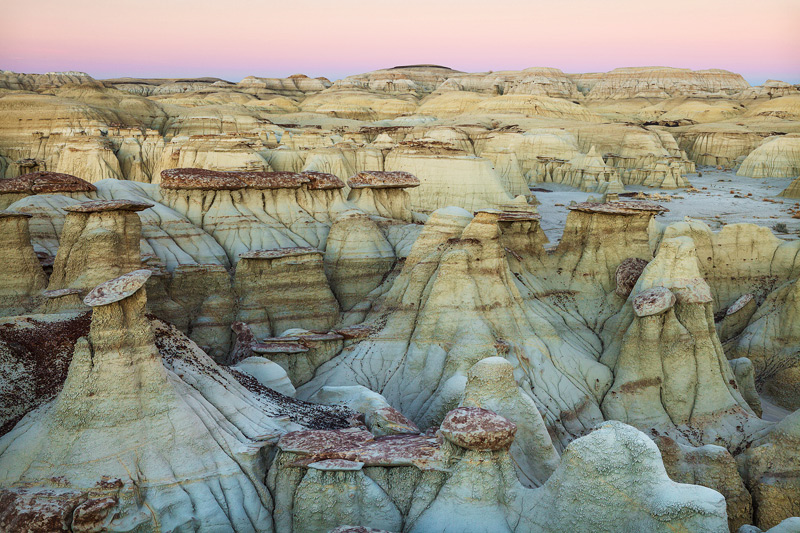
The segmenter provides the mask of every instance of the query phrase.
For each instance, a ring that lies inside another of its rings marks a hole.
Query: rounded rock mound
[[[441,424],[440,431],[447,440],[460,447],[472,450],[485,451],[501,450],[509,448],[513,442],[516,431],[516,425],[505,418],[489,410],[476,407],[458,407],[447,414]]]

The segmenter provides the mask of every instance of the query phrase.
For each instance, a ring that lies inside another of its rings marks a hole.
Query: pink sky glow
[[[283,77],[297,72],[336,79],[346,75],[403,64],[435,63],[470,72],[549,66],[568,72],[606,71],[621,66],[663,65],[696,69],[723,68],[743,74],[752,85],[770,78],[800,83],[800,0],[691,0],[651,1],[613,0],[549,0],[545,2],[518,0],[407,0],[403,1],[321,0],[145,0],[124,2],[91,0],[8,0],[3,2],[4,22],[0,37],[0,69],[27,72],[81,70],[97,78],[217,76],[235,82],[248,75]]]

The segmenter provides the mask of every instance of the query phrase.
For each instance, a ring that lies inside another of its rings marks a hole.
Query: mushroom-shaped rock
[[[80,213],[95,213],[113,211],[140,211],[154,206],[149,203],[121,199],[123,200],[99,200],[83,202],[75,205],[65,207],[65,211]]]
[[[419,179],[411,173],[400,171],[364,171],[356,174],[348,179],[347,184],[351,189],[368,188],[405,188],[418,187],[420,183]]]
[[[91,307],[95,307],[107,305],[124,299],[130,296],[143,287],[152,274],[152,271],[147,269],[141,269],[123,275],[99,285],[89,292],[84,299],[84,303]]]
[[[632,291],[642,272],[649,262],[640,258],[626,258],[617,268],[615,274],[616,286],[615,293],[624,298],[628,297]]]
[[[475,407],[459,407],[449,412],[445,417],[440,428],[442,435],[449,441],[461,447],[473,450],[486,451],[507,449],[512,444],[516,430],[516,425],[499,415],[489,410]]]
[[[643,317],[655,315],[662,313],[673,307],[676,302],[676,296],[668,289],[664,287],[655,287],[643,291],[636,296],[633,301],[633,310],[638,317]]]

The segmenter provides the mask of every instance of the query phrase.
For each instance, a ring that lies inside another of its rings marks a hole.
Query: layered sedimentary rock
[[[784,520],[799,515],[798,502],[800,498],[800,463],[797,452],[800,426],[800,411],[796,411],[779,422],[770,434],[756,442],[738,458],[740,469],[747,487],[752,495],[755,511],[755,525],[765,530],[776,526]]]
[[[452,75],[437,88],[437,93],[449,91],[462,91],[493,95],[514,94],[533,94],[553,97],[574,98],[580,96],[577,88],[570,78],[557,68],[540,68],[534,67],[518,71],[496,71],[489,73],[484,73]]]
[[[53,271],[47,286],[48,290],[54,290],[71,288],[81,290],[84,294],[98,284],[140,267],[141,261],[139,242],[141,234],[141,222],[136,212],[153,206],[149,204],[127,200],[99,200],[76,204],[67,208],[68,212],[61,235],[60,244],[53,266]]]
[[[272,531],[271,498],[263,485],[264,463],[258,459],[260,451],[282,432],[303,426],[269,415],[269,404],[280,410],[280,399],[251,392],[228,372],[216,367],[197,347],[174,330],[153,328],[144,313],[146,298],[143,285],[150,271],[135,271],[97,287],[85,299],[94,308],[88,336],[78,340],[63,389],[53,401],[21,422],[0,441],[6,524],[16,529],[27,529],[44,519],[63,519],[69,528],[182,528],[199,521],[204,527]],[[214,493],[237,498],[235,508],[220,504]],[[198,452],[214,460],[198,464],[192,459]],[[86,444],[75,447],[76,438]],[[215,421],[226,419],[224,427]]]
[[[355,211],[346,211],[334,220],[328,238],[324,259],[325,273],[338,300],[344,311],[348,311],[364,299],[366,295],[380,285],[395,263],[395,251],[376,223],[363,212]]]
[[[712,445],[697,447],[685,446],[667,437],[658,437],[656,441],[670,479],[682,483],[697,484],[711,488],[723,494],[726,501],[729,531],[737,531],[742,526],[753,521],[752,498],[737,470],[736,462],[729,452],[723,448]]]
[[[698,220],[679,221],[690,196],[730,188],[723,173],[675,195],[649,195],[638,187],[684,188],[696,164],[735,168],[766,177],[792,172],[791,143],[800,128],[795,96],[784,83],[752,88],[732,73],[659,68],[625,69],[606,74],[566,75],[553,68],[470,74],[419,64],[352,76],[334,83],[299,75],[278,79],[93,80],[70,74],[35,77],[2,73],[7,88],[0,98],[0,201],[5,213],[0,347],[0,529],[344,531],[723,531],[753,522],[758,528],[791,527],[797,498],[796,409],[799,241],[752,224],[727,224],[717,233]],[[797,210],[792,203],[768,198],[770,213],[788,218]],[[577,189],[605,194],[603,201],[589,200]]]
[[[554,182],[571,185],[583,191],[605,193],[616,193],[624,191],[618,172],[606,165],[602,158],[598,156],[593,146],[587,154],[579,154],[554,170],[549,178]]]
[[[800,198],[800,176],[791,182],[788,187],[781,192],[780,196],[788,198]]]
[[[411,531],[441,531],[454,528],[463,531],[523,531],[552,532],[568,527],[576,531],[597,531],[615,527],[664,532],[682,528],[710,531],[726,527],[724,501],[720,494],[708,489],[674,483],[667,476],[654,443],[631,427],[612,422],[570,445],[560,466],[540,489],[525,488],[516,480],[508,447],[514,436],[514,424],[490,411],[477,408],[460,408],[448,413],[436,439],[428,434],[373,438],[369,433],[354,430],[297,432],[285,435],[277,445],[280,450],[267,482],[275,495],[276,528],[287,531],[316,531],[330,529],[340,522],[363,527],[367,524]],[[606,504],[618,501],[622,505],[609,514]],[[352,492],[349,499],[340,495],[345,486]],[[583,504],[576,508],[572,503],[577,497]],[[332,514],[322,509],[337,509]]]
[[[251,251],[241,255],[234,276],[234,288],[239,298],[239,311],[236,319],[250,324],[256,338],[271,336],[270,332],[278,334],[293,328],[328,330],[338,319],[339,305],[329,287],[324,271],[321,251],[310,248],[283,248],[285,249]]]
[[[631,308],[623,307],[616,319],[617,333],[600,360],[614,369],[615,381],[601,403],[606,416],[696,445],[713,442],[734,450],[741,446],[741,428],[751,434],[766,426],[757,417],[742,396],[714,328],[711,289],[701,277],[694,243],[686,237],[662,240],[657,255],[643,271],[629,297]],[[698,434],[709,434],[698,440]]]
[[[0,211],[0,315],[5,316],[19,315],[31,310],[40,298],[40,294],[46,285],[47,281],[45,274],[31,244],[28,223],[30,215],[9,211]]]
[[[587,98],[598,99],[611,98],[615,99],[643,97],[648,98],[665,98],[671,96],[699,96],[703,97],[720,96],[729,96],[740,92],[750,87],[741,75],[719,69],[715,69],[692,71],[693,70],[661,67],[634,67],[632,68],[619,68],[606,73],[587,75],[583,78],[580,74],[574,77],[579,89],[587,93]]]
[[[795,177],[800,174],[800,135],[794,134],[789,134],[766,139],[746,157],[737,171],[738,175],[758,178],[771,177]]]
[[[762,304],[752,314],[741,332],[729,341],[728,356],[732,358],[746,357],[752,362],[756,388],[772,397],[776,403],[792,410],[800,408],[800,336],[800,327],[798,317],[800,313],[800,282],[791,281],[782,285],[767,295]]]
[[[409,191],[412,207],[417,210],[428,212],[449,205],[457,205],[466,209],[477,209],[512,204],[528,203],[521,197],[514,198],[506,189],[500,177],[493,167],[490,161],[465,154],[457,150],[444,150],[443,154],[433,142],[410,142],[401,144],[387,155],[384,164],[385,170],[392,171],[404,170],[411,173],[420,180],[421,186]],[[462,176],[461,181],[455,176]]]
[[[252,250],[288,247],[324,247],[331,219],[347,208],[340,189],[345,185],[333,176],[321,173],[261,172],[215,172],[198,169],[175,169],[162,172],[161,193],[162,202],[184,215],[211,235],[222,245],[232,264],[237,262],[240,254]]]

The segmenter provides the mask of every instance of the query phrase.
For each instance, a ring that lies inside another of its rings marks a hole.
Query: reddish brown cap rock
[[[598,213],[624,215],[634,215],[646,212],[650,212],[658,214],[669,211],[668,209],[658,204],[652,202],[633,200],[635,201],[616,201],[604,203],[584,202],[569,206],[570,210],[580,211],[592,213]]]
[[[325,459],[344,459],[364,463],[365,466],[415,466],[423,470],[439,470],[446,467],[443,460],[440,439],[433,435],[419,434],[405,434],[376,437],[372,440],[355,443],[345,443],[340,446],[333,446],[318,452],[313,453],[294,462],[293,466],[305,467],[311,463]]]
[[[107,305],[124,299],[132,295],[142,287],[150,277],[152,272],[146,269],[140,269],[123,275],[103,283],[99,285],[87,294],[83,301],[87,305],[91,307],[95,307]]]
[[[50,299],[54,299],[75,294],[79,294],[83,291],[77,288],[62,288],[64,289],[48,290],[43,292],[42,295],[46,298]]]
[[[632,302],[633,310],[638,317],[643,317],[661,314],[674,306],[676,302],[676,297],[669,288],[661,287],[653,287],[639,293]]]
[[[222,190],[232,190],[244,188],[245,184],[232,172],[213,171],[195,168],[179,168],[175,169],[169,169],[161,171],[161,188],[166,189]]]
[[[300,187],[304,184],[310,182],[310,178],[304,174],[292,172],[230,172],[244,183],[247,188],[258,189],[277,189],[290,188],[295,189]]]
[[[70,192],[87,192],[96,191],[96,187],[90,183],[82,179],[72,175],[53,172],[41,171],[22,175],[16,178],[0,180],[0,194],[7,193],[28,193],[32,194],[47,193]]]
[[[251,346],[251,350],[256,353],[264,354],[285,353],[304,353],[309,351],[309,347],[297,341],[276,341],[265,342],[253,343]]]
[[[486,451],[506,449],[512,444],[516,430],[516,425],[505,418],[489,410],[476,407],[458,407],[447,414],[444,419],[439,430],[446,439],[458,446],[472,450]]]
[[[282,451],[303,454],[314,454],[336,448],[353,447],[373,440],[373,435],[369,432],[362,428],[347,428],[334,430],[309,430],[290,432],[283,435],[277,445]]]
[[[345,184],[343,181],[333,174],[313,171],[305,171],[301,173],[308,177],[309,181],[307,184],[307,188],[311,190],[322,190],[339,189],[344,188]]]
[[[161,174],[161,187],[165,189],[210,190],[233,190],[245,188],[262,190],[269,189],[297,189],[304,185],[311,189],[331,189],[345,187],[342,181],[332,174],[313,172],[301,172],[241,171],[218,171],[193,168],[164,169]]]
[[[726,311],[726,316],[734,314],[742,309],[754,299],[754,295],[750,293],[747,293],[736,300]]]
[[[627,258],[620,263],[615,272],[616,287],[615,292],[620,296],[627,298],[630,294],[644,269],[649,263],[648,261],[640,258]]]
[[[116,211],[141,211],[148,208],[153,207],[154,204],[129,200],[96,200],[81,203],[64,208],[68,212],[90,213]]]
[[[356,174],[348,179],[347,183],[349,187],[354,189],[363,188],[408,188],[420,186],[420,180],[415,176],[407,172],[397,171],[364,171]]]

